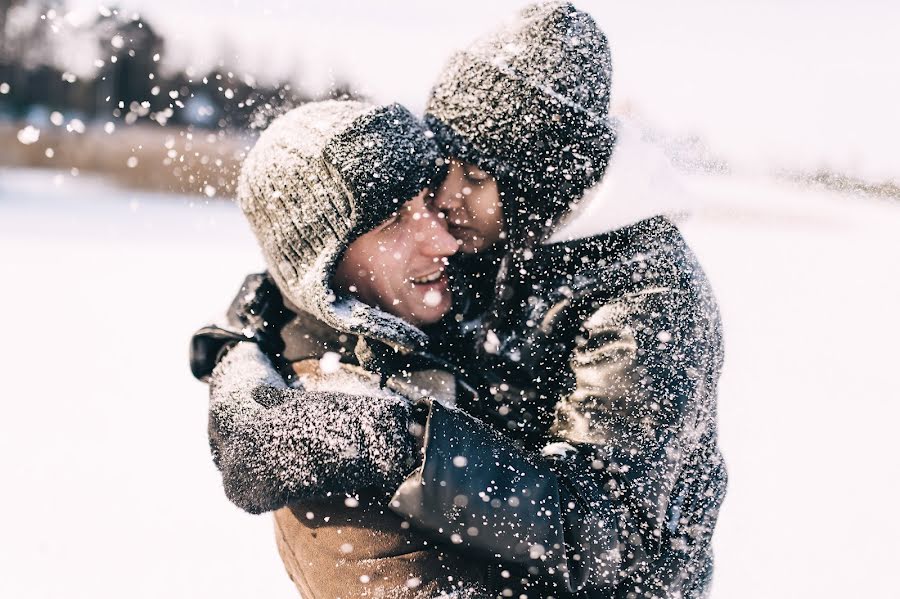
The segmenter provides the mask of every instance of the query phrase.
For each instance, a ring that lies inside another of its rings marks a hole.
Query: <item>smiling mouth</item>
[[[413,277],[410,279],[412,283],[417,284],[427,284],[435,282],[439,280],[443,277],[444,273],[444,269],[440,269],[432,273],[419,277]]]

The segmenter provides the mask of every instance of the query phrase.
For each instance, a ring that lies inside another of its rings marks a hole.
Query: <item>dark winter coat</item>
[[[555,581],[551,561],[538,563],[538,579],[550,582],[543,592],[566,597],[565,588],[582,587],[584,596],[704,596],[712,570],[711,535],[724,494],[726,475],[716,439],[716,393],[723,356],[719,313],[707,279],[676,227],[660,217],[586,239],[540,246],[505,257],[498,280],[496,304],[483,324],[476,369],[484,374],[480,399],[464,408],[519,441],[522,448],[545,447],[559,484],[560,502],[566,551],[565,560],[575,581]],[[440,449],[446,455],[467,455],[470,475],[485,484],[483,501],[469,502],[467,509],[453,509],[459,471],[426,447],[423,487],[403,486],[399,494],[412,521],[423,528],[460,534],[471,524],[488,533],[462,539],[468,544],[511,564],[517,560],[507,540],[518,537],[548,547],[555,537],[540,518],[528,521],[528,514],[507,508],[533,478],[508,471],[529,472],[507,453],[491,455],[491,449],[461,438]],[[533,591],[544,583],[530,582]],[[566,510],[567,498],[576,505]],[[508,524],[515,518],[518,530]]]

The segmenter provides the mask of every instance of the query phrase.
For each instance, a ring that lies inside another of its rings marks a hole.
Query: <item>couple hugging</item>
[[[720,320],[709,282],[675,225],[663,215],[617,223],[594,204],[625,149],[624,130],[608,118],[610,59],[606,40],[591,17],[565,2],[530,5],[510,24],[456,55],[438,78],[422,121],[401,106],[342,101],[313,102],[282,115],[261,136],[242,166],[238,200],[265,254],[268,272],[248,277],[221,324],[202,328],[191,341],[193,374],[210,382],[209,440],[228,498],[250,513],[274,511],[278,549],[289,574],[304,598],[403,597],[701,597],[707,594],[712,570],[711,537],[725,489],[725,470],[717,444],[716,399],[722,352]]]

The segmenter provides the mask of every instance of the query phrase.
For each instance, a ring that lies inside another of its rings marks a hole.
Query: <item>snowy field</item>
[[[261,259],[238,211],[231,204],[130,192],[99,181],[48,172],[0,170],[0,313],[6,314],[0,357],[0,467],[4,480],[0,509],[0,598],[91,598],[296,597],[277,556],[269,516],[249,517],[226,502],[205,439],[206,387],[190,378],[186,346],[192,330],[226,306],[246,272],[259,268]],[[687,181],[695,213],[683,226],[719,293],[726,326],[727,362],[720,395],[721,442],[730,470],[729,491],[716,535],[717,564],[713,598],[896,597],[900,433],[897,383],[900,334],[900,205],[887,201],[841,195],[772,181],[696,175]]]

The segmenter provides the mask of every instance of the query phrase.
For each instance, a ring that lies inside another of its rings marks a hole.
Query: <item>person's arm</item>
[[[299,499],[335,493],[354,493],[367,488],[390,491],[415,467],[414,437],[410,432],[411,404],[401,396],[376,389],[371,395],[291,389],[255,343],[239,343],[225,354],[210,376],[209,441],[215,464],[221,472],[226,495],[237,506],[253,514],[273,510]]]
[[[569,475],[565,457],[527,451],[489,426],[463,412],[433,402],[427,419],[422,464],[398,489],[390,503],[391,509],[420,528],[445,541],[474,550],[503,563],[518,565],[532,573],[541,575],[569,592],[581,588],[591,570],[603,567],[614,571],[618,559],[616,553],[616,524],[605,504],[604,493],[589,479]]]
[[[642,581],[644,591],[666,594],[666,589],[687,584],[709,565],[703,563],[724,493],[726,475],[717,444],[716,400],[718,379],[722,362],[722,341],[719,316],[711,291],[703,276],[687,285],[654,287],[619,297],[589,312],[582,322],[580,339],[571,355],[572,391],[557,406],[554,435],[577,446],[597,466],[596,475],[608,489],[620,526],[619,534],[624,556],[621,575]]]
[[[707,543],[712,528],[691,528],[692,522],[666,521],[667,511],[687,454],[710,435],[710,407],[694,401],[704,394],[702,387],[715,386],[719,360],[716,327],[704,315],[692,313],[690,299],[678,291],[663,289],[657,294],[629,296],[602,307],[584,323],[582,342],[572,350],[569,360],[574,378],[571,392],[561,400],[553,429],[559,443],[543,452],[526,450],[466,414],[434,406],[427,425],[423,466],[398,489],[391,507],[420,528],[504,562],[518,564],[570,591],[616,585],[631,573],[662,557],[663,543],[675,539],[689,548]],[[721,499],[716,472],[709,472],[713,479],[702,492],[714,495],[706,503],[715,511]],[[574,309],[566,317],[582,318]],[[697,493],[686,487],[682,490],[693,497]]]

